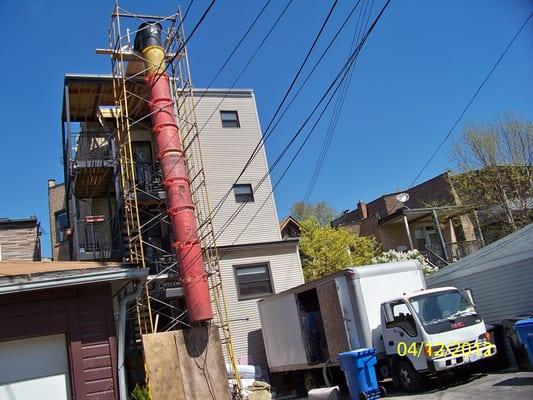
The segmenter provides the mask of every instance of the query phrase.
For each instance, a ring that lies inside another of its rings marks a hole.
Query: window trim
[[[238,203],[248,203],[255,202],[255,199],[253,187],[251,183],[237,183],[239,184],[234,184],[232,188],[234,193],[235,201]],[[240,186],[241,187],[242,187],[246,186],[250,188],[250,194],[246,194],[246,195],[242,194],[238,194],[235,192],[235,188]],[[244,199],[240,199],[240,201],[238,196],[246,196],[246,198]]]
[[[237,128],[241,128],[240,120],[238,110],[220,110],[220,112],[221,124],[223,128],[227,128],[231,129],[232,128],[236,129]],[[226,122],[236,123],[236,126],[226,126],[224,125],[225,119],[224,121],[223,114],[226,113],[230,113],[235,115],[236,119],[226,120]]]
[[[267,297],[275,294],[274,281],[273,282],[272,271],[271,266],[269,261],[265,261],[263,262],[259,262],[243,264],[239,264],[233,265],[234,278],[237,291],[237,300],[240,301],[259,299]],[[267,293],[258,295],[242,295],[238,279],[237,270],[250,267],[256,267],[258,266],[266,266],[268,274],[271,289],[271,293]]]
[[[398,328],[405,332],[408,336],[413,337],[418,336],[418,329],[416,323],[415,317],[413,311],[405,301],[402,300],[398,301],[394,301],[389,303],[391,308],[391,312],[393,316],[393,321],[386,321],[386,328],[391,329]],[[399,305],[404,305],[409,312],[412,320],[412,325],[410,320],[409,322],[403,321],[398,322],[394,316],[394,310],[393,312],[394,307]],[[409,332],[405,327],[404,322],[411,328],[412,328],[414,332]]]

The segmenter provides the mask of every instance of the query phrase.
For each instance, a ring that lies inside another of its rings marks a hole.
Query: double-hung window
[[[227,128],[240,128],[240,123],[238,113],[237,111],[225,111],[221,110],[220,112],[222,124],[222,127]]]
[[[240,203],[241,202],[254,202],[254,198],[252,186],[251,184],[234,184],[233,189],[235,197],[235,201]]]
[[[272,294],[273,290],[270,272],[270,267],[268,263],[259,263],[261,264],[242,265],[234,267],[239,300],[245,300],[263,297]]]

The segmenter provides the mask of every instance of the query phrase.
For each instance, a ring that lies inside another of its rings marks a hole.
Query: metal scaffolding
[[[98,53],[109,54],[111,58],[115,107],[105,117],[114,118],[115,138],[118,149],[120,179],[123,203],[125,245],[127,261],[140,267],[150,268],[150,273],[143,296],[137,302],[135,318],[139,335],[170,330],[187,326],[186,318],[187,310],[180,301],[179,266],[173,251],[152,233],[157,229],[164,229],[170,225],[165,203],[165,196],[160,172],[156,163],[147,162],[135,153],[133,142],[136,131],[150,131],[150,113],[148,107],[148,96],[143,79],[146,70],[143,55],[134,50],[133,39],[140,24],[144,22],[159,23],[163,28],[163,40],[168,64],[167,71],[171,86],[175,115],[180,134],[196,217],[215,316],[213,323],[218,326],[221,339],[227,357],[232,367],[236,394],[240,397],[241,388],[231,336],[229,320],[220,271],[219,259],[211,217],[212,213],[207,190],[199,133],[195,110],[196,105],[187,54],[185,33],[180,9],[170,16],[156,16],[133,14],[116,5],[112,14],[109,32],[109,49],[99,49]]]

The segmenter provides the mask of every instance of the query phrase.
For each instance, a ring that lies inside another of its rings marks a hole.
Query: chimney
[[[55,179],[49,179],[48,182],[48,188],[51,188],[55,186],[56,184],[56,183]]]
[[[363,219],[367,219],[368,217],[368,212],[366,203],[362,201],[359,201],[357,207]]]

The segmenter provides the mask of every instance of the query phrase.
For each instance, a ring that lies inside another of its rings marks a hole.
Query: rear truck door
[[[337,356],[340,352],[344,352],[350,350],[346,322],[342,306],[340,302],[337,285],[335,280],[331,280],[317,287],[317,291],[327,344],[329,355],[329,359],[333,362],[337,362]]]

